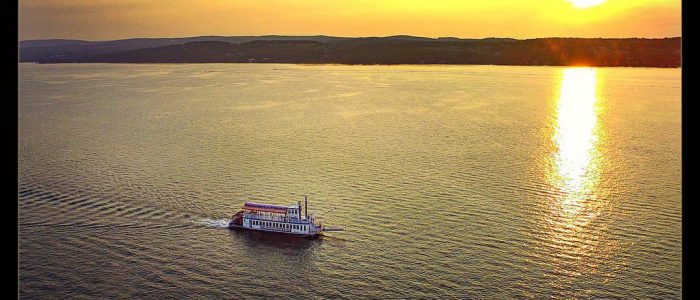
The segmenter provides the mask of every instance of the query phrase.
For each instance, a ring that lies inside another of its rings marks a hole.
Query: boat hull
[[[282,231],[273,230],[269,230],[254,228],[249,228],[242,226],[234,224],[231,222],[228,227],[230,229],[243,230],[247,230],[261,232],[273,233],[286,235],[289,236],[310,237],[318,236],[321,232],[313,233],[297,233]]]

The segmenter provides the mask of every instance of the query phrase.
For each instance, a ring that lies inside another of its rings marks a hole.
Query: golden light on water
[[[604,237],[604,225],[594,223],[603,211],[607,202],[598,192],[599,172],[601,157],[599,148],[602,128],[598,121],[600,108],[598,93],[597,70],[592,68],[569,68],[562,71],[560,89],[552,119],[553,131],[550,137],[555,145],[555,151],[551,154],[549,163],[548,180],[553,189],[553,196],[547,217],[548,251],[554,258],[554,265],[558,271],[574,276],[592,273],[596,271],[596,261],[610,253],[611,249]]]
[[[557,109],[557,126],[553,138],[558,150],[555,156],[557,171],[556,177],[559,187],[562,191],[570,194],[574,199],[591,189],[595,180],[591,164],[591,159],[596,149],[597,136],[596,132],[597,118],[596,105],[597,101],[596,92],[596,71],[591,68],[570,68],[563,71],[560,96]]]

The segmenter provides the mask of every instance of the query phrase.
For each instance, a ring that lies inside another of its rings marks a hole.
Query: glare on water
[[[58,64],[20,65],[19,106],[19,270],[21,295],[28,298],[149,298],[178,299],[194,294],[212,298],[433,299],[601,299],[680,299],[681,272],[680,231],[680,71],[676,69],[476,66],[324,66],[261,64]],[[348,230],[313,240],[286,239],[223,229],[229,218],[246,201],[286,205],[302,199],[309,194],[310,212],[324,215],[324,224],[346,226]]]
[[[600,107],[605,104],[598,98],[597,71],[591,68],[570,68],[562,70],[559,91],[552,120],[553,131],[551,137],[556,149],[551,155],[548,176],[549,181],[555,191],[551,206],[551,214],[547,217],[548,231],[551,236],[548,245],[551,251],[556,271],[572,275],[570,278],[595,272],[597,260],[608,254],[609,246],[604,243],[604,227],[588,225],[597,219],[606,205],[606,199],[600,196],[597,187],[599,180],[599,169],[603,158],[599,150],[603,128],[599,123]],[[564,284],[560,282],[552,284],[559,285]]]

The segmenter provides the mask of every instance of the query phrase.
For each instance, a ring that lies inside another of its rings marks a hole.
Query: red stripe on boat
[[[288,209],[288,207],[284,206],[265,204],[256,203],[252,202],[246,202],[242,208],[245,210],[258,211],[266,212],[281,213],[286,213]]]

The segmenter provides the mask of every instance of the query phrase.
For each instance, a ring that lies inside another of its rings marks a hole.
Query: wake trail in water
[[[228,228],[228,226],[229,220],[225,219],[218,219],[202,218],[204,219],[193,220],[194,223],[207,226],[207,227],[218,228]]]
[[[113,197],[87,194],[80,191],[63,192],[42,188],[33,183],[28,183],[19,193],[18,199],[21,213],[19,226],[28,228],[35,227],[53,227],[65,229],[74,228],[80,230],[130,228],[156,229],[169,228],[191,228],[203,225],[215,228],[228,228],[228,219],[207,218],[204,216],[176,210],[150,205],[146,203],[136,203],[123,200],[118,193]]]

